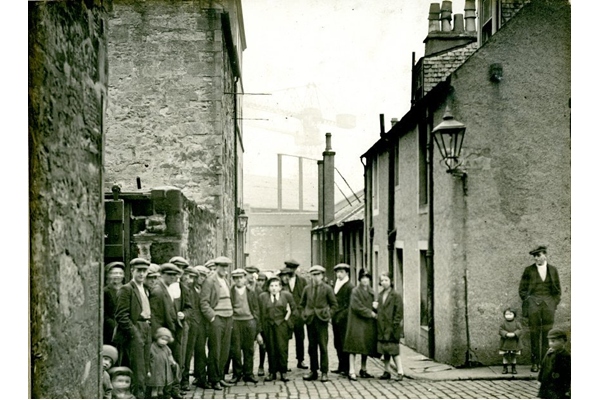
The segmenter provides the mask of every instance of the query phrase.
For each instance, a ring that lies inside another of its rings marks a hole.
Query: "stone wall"
[[[102,328],[101,323],[101,295],[104,215],[103,204],[103,120],[107,89],[106,20],[105,5],[110,2],[98,1],[29,2],[29,113],[30,241],[30,286],[31,394],[32,398],[100,398]]]

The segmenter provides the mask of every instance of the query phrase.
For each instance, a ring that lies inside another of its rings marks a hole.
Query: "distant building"
[[[510,306],[521,309],[518,287],[523,269],[533,262],[527,251],[539,243],[548,244],[550,263],[558,267],[563,290],[562,300],[557,309],[555,326],[570,329],[570,95],[570,3],[565,0],[499,1],[478,1],[479,20],[475,21],[475,1],[467,1],[465,11],[466,33],[462,27],[463,17],[455,14],[453,31],[451,27],[451,3],[431,4],[425,56],[413,68],[413,107],[364,154],[366,178],[364,227],[366,262],[375,276],[388,270],[404,298],[404,332],[406,344],[437,360],[455,365],[468,365],[473,362],[498,363],[498,325],[503,309]],[[447,107],[466,128],[461,158],[466,175],[455,176],[448,174],[432,136],[432,130],[440,123]],[[525,347],[523,360],[528,360],[528,334],[521,340]]]

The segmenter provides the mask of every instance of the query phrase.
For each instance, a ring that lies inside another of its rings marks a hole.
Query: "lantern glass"
[[[457,168],[459,164],[459,159],[466,129],[465,125],[458,121],[455,120],[447,107],[442,123],[441,123],[433,129],[434,139],[442,157],[450,172]]]
[[[246,231],[248,223],[248,216],[246,215],[244,210],[241,210],[240,214],[238,216],[239,230],[243,232]]]

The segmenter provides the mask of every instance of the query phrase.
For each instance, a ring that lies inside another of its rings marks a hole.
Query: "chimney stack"
[[[326,148],[323,154],[323,163],[322,167],[323,175],[322,189],[323,199],[323,225],[326,225],[333,221],[335,217],[335,153],[332,149],[331,144],[331,133],[326,133]]]
[[[441,16],[440,16],[442,27],[442,31],[447,32],[451,31],[452,7],[452,2],[447,0],[446,0],[442,2],[441,11]]]
[[[459,34],[464,33],[464,23],[463,14],[456,14],[454,15],[453,32]]]
[[[391,126],[393,127],[398,121],[398,119],[396,118],[392,118],[391,121]]]
[[[467,32],[476,32],[476,17],[475,0],[465,0],[465,13],[464,17],[465,21],[465,28]]]
[[[380,119],[380,137],[383,137],[385,134],[385,125],[384,114],[381,114],[379,115]]]
[[[429,25],[428,32],[433,32],[440,31],[440,4],[438,3],[431,3],[430,6],[428,21],[429,19]]]

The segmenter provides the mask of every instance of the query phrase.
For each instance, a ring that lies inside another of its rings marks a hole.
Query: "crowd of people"
[[[257,343],[260,354],[257,375],[267,382],[275,380],[288,381],[288,363],[289,341],[295,337],[296,367],[307,371],[303,380],[328,382],[329,364],[328,344],[329,324],[333,324],[334,344],[338,359],[338,368],[333,372],[354,380],[374,377],[367,372],[367,356],[383,356],[386,370],[379,378],[403,380],[399,346],[402,321],[402,298],[393,288],[390,277],[384,273],[379,278],[382,291],[377,295],[372,288],[372,275],[366,271],[361,271],[356,288],[349,280],[350,266],[342,263],[335,266],[336,281],[333,285],[325,281],[325,269],[317,264],[309,269],[310,279],[297,275],[299,263],[293,260],[285,261],[285,267],[270,277],[253,267],[229,271],[233,262],[228,257],[219,257],[198,266],[190,266],[186,259],[178,256],[159,266],[141,258],[134,258],[129,264],[132,280],[124,285],[125,265],[121,262],[112,262],[105,267],[107,282],[104,292],[104,339],[103,364],[105,369],[103,382],[104,398],[179,398],[193,386],[221,390],[242,381],[258,383],[259,379],[254,373],[254,351]],[[361,355],[361,368],[357,376],[354,364],[357,355]],[[305,361],[305,332],[308,337],[309,366]],[[390,369],[391,359],[395,363],[397,375],[393,377]],[[231,366],[231,379],[224,379]]]

